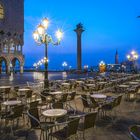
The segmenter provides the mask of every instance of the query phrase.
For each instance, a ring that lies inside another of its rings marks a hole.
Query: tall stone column
[[[6,67],[6,73],[9,74],[10,74],[11,70],[10,69],[10,63],[8,63]]]
[[[115,60],[115,64],[119,64],[118,51],[116,49]]]
[[[23,51],[23,46],[20,46],[20,52],[22,55]]]
[[[77,68],[78,70],[82,70],[82,43],[81,42],[82,32],[84,32],[83,26],[80,22],[76,27],[77,28],[73,31],[75,31],[77,35]]]
[[[0,75],[2,72],[2,64],[0,62]]]

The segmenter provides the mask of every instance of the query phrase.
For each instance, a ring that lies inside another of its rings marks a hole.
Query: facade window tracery
[[[0,3],[0,19],[3,19],[4,17],[4,9],[2,5]]]

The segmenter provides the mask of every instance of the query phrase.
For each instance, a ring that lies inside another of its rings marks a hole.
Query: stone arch
[[[7,73],[9,73],[9,61],[6,57],[2,56],[0,56],[0,74],[1,74],[3,70],[2,67],[3,69],[2,65],[3,67],[3,61],[5,66],[4,71]]]
[[[15,69],[17,65],[17,61],[19,63],[19,67],[20,73],[23,73],[23,60],[19,57],[13,57],[11,60],[12,68],[13,72],[16,72]]]
[[[4,19],[5,14],[4,5],[3,6],[2,2],[0,2],[0,20]]]

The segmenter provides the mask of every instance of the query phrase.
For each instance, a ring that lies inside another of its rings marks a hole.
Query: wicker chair
[[[77,132],[80,118],[76,118],[72,119],[66,123],[63,124],[66,124],[66,128],[65,126],[64,128],[57,131],[49,135],[56,138],[59,140],[68,140],[73,137],[76,136],[77,139],[78,137]]]
[[[54,123],[52,122],[40,122],[38,110],[37,108],[34,108],[29,110],[28,109],[27,114],[30,120],[31,129],[37,129],[41,130],[40,137],[41,140],[42,136],[43,133],[43,140],[45,139],[44,132],[46,133],[46,140],[48,137],[49,128],[50,130],[54,125]]]
[[[85,131],[90,128],[94,128],[95,123],[97,114],[97,112],[94,112],[86,114],[84,118],[84,122],[80,123],[78,129],[80,131],[82,131],[83,135],[83,139],[85,139]]]
[[[129,132],[131,136],[132,140],[140,140],[140,125],[134,125],[130,127],[129,128]]]

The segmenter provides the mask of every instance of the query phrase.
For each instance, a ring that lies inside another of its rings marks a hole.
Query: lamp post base
[[[46,79],[44,81],[44,89],[49,89],[49,81],[50,80]]]

